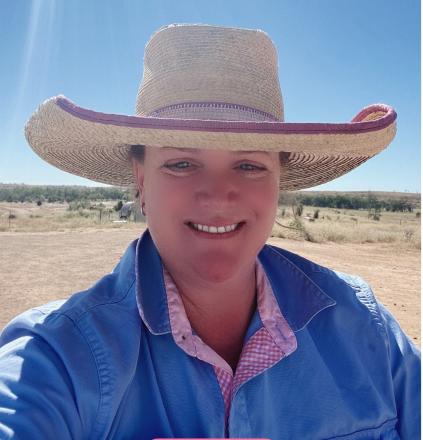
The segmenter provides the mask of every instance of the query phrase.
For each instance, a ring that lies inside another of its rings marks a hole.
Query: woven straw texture
[[[395,112],[389,105],[377,104],[364,109],[348,124],[304,124],[283,122],[284,112],[278,77],[276,49],[268,36],[262,31],[201,25],[171,25],[160,29],[152,36],[145,48],[144,75],[138,91],[135,116],[104,114],[81,108],[62,96],[54,97],[42,103],[26,124],[25,133],[29,144],[38,155],[51,164],[65,171],[99,182],[122,186],[132,186],[134,182],[128,155],[129,146],[135,144],[157,147],[169,146],[191,148],[206,148],[222,150],[261,150],[282,152],[280,189],[285,191],[303,189],[325,183],[350,171],[387,147],[396,133]]]
[[[148,116],[157,109],[173,103],[193,102],[223,102],[243,104],[270,114],[278,120],[283,120],[283,105],[278,76],[276,48],[270,38],[263,31],[202,25],[172,26],[162,28],[152,36],[145,48],[143,81],[140,86],[137,98],[136,113],[141,116]]]

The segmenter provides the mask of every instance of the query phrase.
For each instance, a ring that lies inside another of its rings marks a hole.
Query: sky
[[[172,23],[198,23],[265,30],[274,42],[278,52],[279,75],[287,122],[348,122],[365,106],[375,103],[385,103],[393,106],[398,114],[397,136],[388,148],[346,175],[312,189],[337,191],[400,191],[421,192],[420,170],[421,166],[420,135],[421,110],[420,59],[420,3],[416,0],[259,0],[119,0],[0,0],[0,183],[102,186],[97,183],[59,170],[40,159],[27,144],[23,132],[24,124],[41,101],[61,93],[80,106],[107,113],[134,114],[136,93],[142,76],[144,47],[151,34],[164,25]]]

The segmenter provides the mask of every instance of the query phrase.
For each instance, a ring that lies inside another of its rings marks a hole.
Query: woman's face
[[[274,221],[278,202],[280,169],[278,152],[237,152],[198,149],[181,149],[170,147],[156,148],[146,147],[144,164],[134,161],[133,168],[140,193],[141,201],[145,203],[145,209],[149,231],[166,267],[176,268],[183,273],[193,271],[203,279],[215,282],[224,281],[240,271],[250,269],[258,253],[269,237]],[[212,227],[238,225],[233,232],[217,233],[196,230],[192,224],[197,224]]]

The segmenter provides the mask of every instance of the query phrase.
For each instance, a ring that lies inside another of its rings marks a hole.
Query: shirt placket
[[[228,428],[229,416],[232,402],[237,391],[247,382],[270,368],[282,359],[286,354],[275,342],[267,329],[262,326],[248,341],[242,351],[234,376],[228,372],[218,367],[214,367],[224,400],[225,406],[225,435],[228,435]]]
[[[186,314],[183,303],[176,286],[167,270],[163,266],[163,273],[168,301],[170,323],[175,342],[188,354],[196,357],[212,365],[223,397],[225,413],[224,417],[225,423],[225,435],[229,436],[229,417],[233,399],[240,387],[253,378],[270,368],[296,349],[296,337],[281,313],[269,282],[261,264],[257,258],[256,262],[257,306],[263,326],[251,336],[244,346],[234,376],[230,365],[200,338],[193,331]]]

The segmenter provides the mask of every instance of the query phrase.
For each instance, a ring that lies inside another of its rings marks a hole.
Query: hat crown
[[[192,119],[240,120],[274,120],[283,121],[283,104],[278,77],[277,58],[277,51],[272,41],[264,31],[197,24],[172,24],[161,28],[152,35],[145,48],[143,78],[138,91],[136,107],[136,114],[140,116],[151,116]]]

